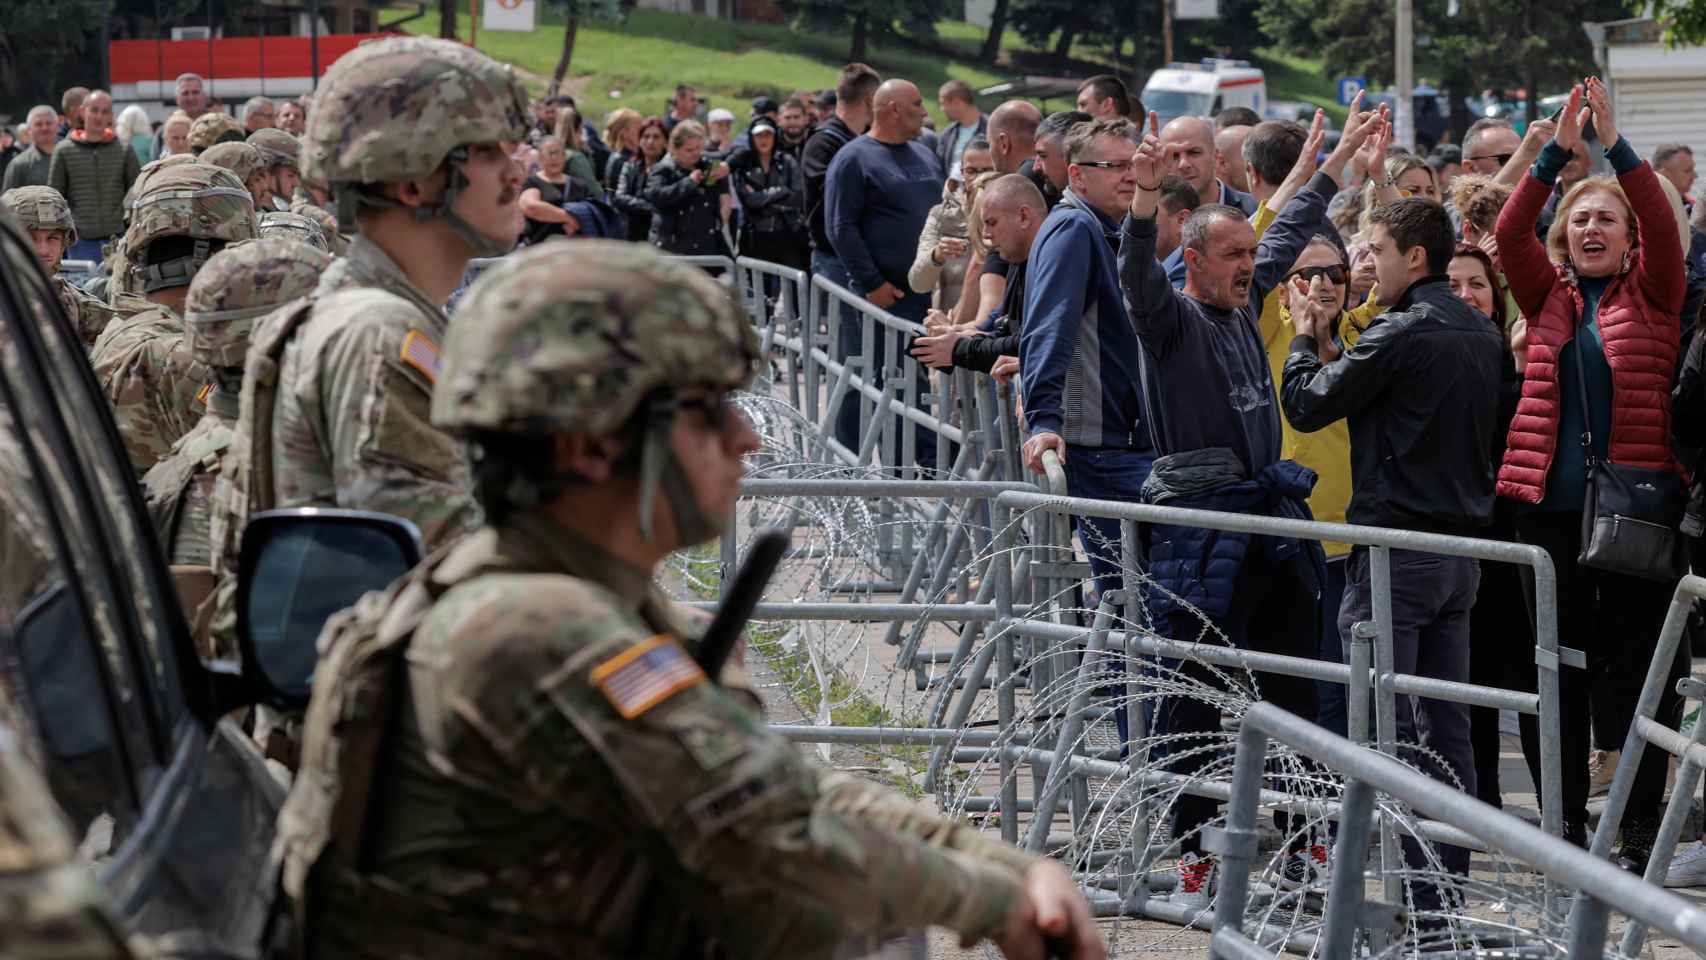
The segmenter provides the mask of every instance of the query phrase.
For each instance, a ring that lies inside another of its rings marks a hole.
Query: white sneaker
[[[1664,887],[1695,887],[1706,886],[1706,843],[1695,841],[1682,847],[1677,850],[1670,864],[1663,883]]]
[[[1598,796],[1608,793],[1620,759],[1620,751],[1593,750],[1590,754],[1588,763],[1589,783],[1589,796]]]
[[[1208,908],[1211,898],[1211,887],[1216,861],[1212,856],[1187,854],[1181,857],[1178,863],[1178,882],[1170,898],[1171,902],[1200,911]]]

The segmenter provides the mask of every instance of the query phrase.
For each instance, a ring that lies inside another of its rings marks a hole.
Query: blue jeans
[[[1140,502],[1141,487],[1149,475],[1155,457],[1152,450],[1079,446],[1068,444],[1063,465],[1070,497],[1135,503]],[[1090,565],[1099,596],[1121,587],[1123,582],[1121,528],[1119,519],[1077,517],[1076,527]],[[1122,705],[1115,710],[1115,720],[1122,746],[1130,740],[1127,710]],[[1153,703],[1145,699],[1145,712],[1151,735],[1155,734]],[[1121,682],[1117,676],[1123,673],[1123,665],[1114,660],[1113,682]],[[1144,565],[1143,544],[1140,538],[1137,544],[1139,566]]]

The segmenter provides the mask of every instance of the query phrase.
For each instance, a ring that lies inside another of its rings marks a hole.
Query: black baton
[[[715,680],[731,655],[744,627],[755,609],[791,540],[790,535],[780,528],[770,527],[757,532],[746,558],[699,644],[697,661],[706,674]]]

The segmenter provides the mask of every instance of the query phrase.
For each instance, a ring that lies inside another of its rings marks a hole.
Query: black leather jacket
[[[691,178],[692,171],[678,166],[672,157],[666,156],[655,165],[647,178],[642,196],[656,209],[648,238],[652,244],[669,253],[680,255],[726,255],[722,238],[719,199],[728,189],[726,178],[712,183],[696,183]]]
[[[1351,523],[1444,533],[1471,533],[1492,521],[1501,396],[1510,356],[1494,323],[1452,294],[1444,275],[1418,279],[1389,311],[1376,318],[1356,344],[1331,365],[1320,362],[1314,337],[1296,336],[1284,367],[1281,397],[1285,417],[1298,431],[1313,432],[1345,417],[1349,421],[1353,489],[1346,517]]]
[[[610,197],[611,203],[627,217],[629,230],[628,239],[638,242],[647,242],[655,209],[643,196],[647,175],[643,157],[635,156],[622,165],[618,175],[616,187]]]

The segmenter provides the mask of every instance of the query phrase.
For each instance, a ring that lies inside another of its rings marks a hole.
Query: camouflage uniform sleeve
[[[611,828],[654,835],[695,880],[732,897],[799,906],[741,920],[750,943],[788,943],[787,957],[810,954],[802,937],[832,940],[855,935],[891,935],[933,924],[979,939],[996,933],[1021,892],[1021,877],[1012,867],[850,812],[855,791],[824,779],[792,745],[768,730],[759,717],[701,674],[672,637],[647,638],[644,629],[585,585],[547,589],[531,581],[467,594],[443,614],[456,623],[457,673],[464,678],[463,709],[529,792],[575,816],[614,821]],[[581,743],[590,747],[600,763],[589,771]]]
[[[365,314],[328,346],[320,375],[338,506],[402,515],[418,526],[429,550],[477,525],[479,512],[472,498],[467,467],[453,438],[430,425],[432,375],[403,360],[406,342],[420,319],[411,307],[380,298],[360,298],[348,306]]]
[[[198,398],[203,385],[181,334],[175,337],[103,337],[90,357],[105,395],[113,407],[118,430],[138,476],[145,474],[158,460],[170,454],[173,446],[198,422],[201,402]]]
[[[1035,855],[1006,843],[986,837],[968,826],[948,819],[931,809],[871,782],[833,770],[817,768],[820,789],[831,809],[885,831],[916,837],[930,845],[957,851],[1004,866],[1022,875],[1040,860]]]

